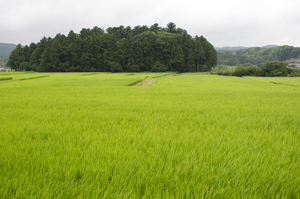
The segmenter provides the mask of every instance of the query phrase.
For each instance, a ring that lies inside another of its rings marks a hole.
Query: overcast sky
[[[42,37],[54,37],[59,33],[68,35],[69,31],[73,30],[78,34],[82,28],[92,28],[96,26],[104,29],[121,25],[133,27],[139,25],[147,25],[148,27],[157,22],[161,27],[165,27],[170,22],[174,22],[179,27],[187,30],[191,36],[202,35],[213,45],[217,47],[226,46],[262,46],[270,44],[300,46],[300,0],[204,0],[149,0],[145,1],[141,0],[10,0],[0,2],[0,42],[26,45],[32,42],[38,43]]]

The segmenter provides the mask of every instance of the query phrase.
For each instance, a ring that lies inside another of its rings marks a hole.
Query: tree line
[[[217,53],[218,60],[217,61],[218,65],[241,66],[241,65],[246,66],[258,66],[258,67],[262,66],[266,63],[272,61],[285,61],[290,59],[299,58],[300,54],[300,48],[298,47],[289,46],[285,45],[286,46],[279,46],[270,48],[252,47],[254,48],[235,50],[218,50]]]
[[[110,27],[105,31],[97,26],[91,29],[83,28],[79,34],[71,30],[68,35],[58,34],[53,38],[48,38],[44,37],[37,43],[32,43],[23,47],[20,43],[11,54],[7,65],[16,70],[30,70],[44,72],[86,72],[84,71],[115,72],[128,71],[128,72],[151,71],[163,72],[164,71],[176,71],[180,72],[197,71],[210,71],[217,63],[217,54],[213,46],[202,36],[197,36],[193,37],[187,33],[187,31],[181,28],[176,28],[175,24],[171,22],[164,28],[160,27],[157,23],[153,24],[150,28],[146,26],[137,26],[133,28],[128,26]]]
[[[260,67],[254,66],[247,67],[243,66],[239,66],[234,70],[229,70],[218,72],[215,73],[219,75],[232,76],[236,76],[240,77],[244,76],[248,76],[269,77],[300,77],[300,68],[288,68],[286,63],[282,62],[275,61],[271,61],[266,63]]]

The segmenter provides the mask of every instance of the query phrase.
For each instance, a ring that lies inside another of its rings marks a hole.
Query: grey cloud
[[[133,0],[124,1],[118,0],[103,0],[99,1],[93,0],[50,0],[30,0],[26,1],[16,0],[12,0],[1,4],[0,18],[5,20],[0,20],[0,42],[29,44],[32,42],[38,42],[43,36],[52,37],[59,33],[66,34],[71,30],[78,32],[83,28],[92,28],[95,26],[105,29],[111,26],[117,26],[121,25],[133,27],[137,25],[146,25],[150,26],[155,23],[159,23],[159,25],[165,27],[168,22],[174,22],[177,26],[186,29],[191,36],[202,35],[208,39],[213,45],[218,46],[224,45],[229,46],[235,46],[239,45],[250,46],[262,46],[268,44],[289,45],[300,46],[300,42],[298,38],[300,27],[298,20],[300,16],[298,10],[300,3],[298,0],[254,0],[250,1],[232,0],[225,1],[221,0],[204,1],[188,0],[184,1],[158,0],[149,1]]]

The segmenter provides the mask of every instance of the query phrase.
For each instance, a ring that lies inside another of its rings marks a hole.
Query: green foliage
[[[11,54],[11,53],[16,47],[16,45],[14,44],[4,43],[0,43],[0,58],[7,57]]]
[[[26,81],[0,81],[0,119],[1,123],[0,138],[0,198],[182,198],[298,198],[300,191],[300,173],[299,130],[300,122],[299,118],[300,78],[278,77],[246,77],[242,78],[207,75],[182,74],[175,76],[164,76],[153,87],[131,87],[127,85],[142,79],[165,74],[143,72],[132,75],[125,73],[95,73],[94,75],[82,76],[89,73],[51,73],[50,77],[33,79]],[[8,72],[14,80],[36,76],[50,75],[49,73]]]
[[[246,67],[242,66],[238,66],[240,67],[237,67],[233,73],[234,76],[240,76],[238,77],[246,76],[248,74],[247,71]]]
[[[62,48],[58,42],[57,40],[54,40],[45,50],[42,54],[41,57],[40,61],[41,61],[40,67],[40,71],[56,71],[60,64],[61,63],[59,58],[62,50],[60,49]]]
[[[25,53],[24,55],[23,50],[21,44],[18,44],[17,46],[12,52],[9,57],[9,60],[7,64],[8,65],[13,69],[17,70],[21,70],[20,65],[21,63],[26,61],[25,58]]]
[[[262,76],[264,76],[268,77],[268,76],[272,77],[281,76],[279,77],[286,76],[287,76],[289,71],[286,64],[282,62],[269,62],[260,67],[262,71]]]
[[[20,70],[30,71],[31,69],[30,63],[28,62],[23,62],[21,63],[20,64]]]
[[[155,72],[163,72],[167,71],[167,67],[163,64],[157,61],[157,62],[154,63],[151,67],[150,71]]]
[[[110,27],[107,29],[105,34],[103,29],[96,27],[89,29],[83,28],[78,34],[71,30],[67,36],[58,34],[53,38],[42,38],[39,43],[23,47],[19,44],[11,54],[9,61],[9,65],[16,70],[23,70],[25,66],[27,70],[31,70],[43,72],[64,72],[87,71],[100,71],[104,72],[113,71],[130,71],[134,72],[141,71],[164,71],[169,70],[181,72],[205,71],[209,71],[216,66],[217,55],[213,47],[203,36],[192,38],[185,29],[177,28],[175,23],[171,22],[166,28],[162,28],[156,23],[149,28],[146,26],[137,26],[132,29],[128,26]],[[155,61],[165,65],[164,67],[154,68]],[[112,68],[110,62],[118,63],[120,67],[115,64]],[[22,64],[20,63],[29,63],[29,66]]]
[[[167,24],[166,32],[172,33],[176,33],[176,24],[175,24],[172,22],[171,22]]]
[[[295,77],[300,76],[300,70],[298,69],[287,68],[286,64],[282,62],[268,62],[263,65],[264,66],[259,67],[253,66],[248,67],[240,66],[232,70],[221,71],[215,72],[220,75],[233,76],[253,76],[272,77],[287,77],[285,76]]]
[[[119,63],[115,62],[108,62],[108,67],[109,65],[110,70],[112,73],[117,72],[122,72],[123,71],[121,65]]]
[[[134,65],[127,65],[126,70],[128,72],[140,72],[140,66],[136,64]]]
[[[218,56],[217,63],[219,65],[223,65],[236,66],[238,64],[238,60],[234,54],[230,51],[226,51],[228,50],[224,51],[217,51],[217,58]]]
[[[238,66],[234,66],[222,65],[218,65],[212,69],[212,72],[221,72],[227,70],[233,70]]]
[[[298,59],[300,55],[300,47],[286,46],[275,46],[277,47],[267,48],[253,47],[253,48],[234,50],[218,50],[217,53],[218,58],[217,62],[218,64],[231,65],[229,66],[243,65],[245,66],[250,65],[261,66],[268,62],[273,61],[285,61],[291,59]]]
[[[247,75],[252,76],[261,76],[262,74],[262,73],[261,69],[255,66],[251,66],[246,68],[247,72]]]
[[[300,77],[300,69],[291,69],[291,71],[288,76],[291,77]]]

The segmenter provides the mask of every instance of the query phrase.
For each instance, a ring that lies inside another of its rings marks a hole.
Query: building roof
[[[300,67],[300,64],[296,63],[290,63],[286,66],[289,67]]]

